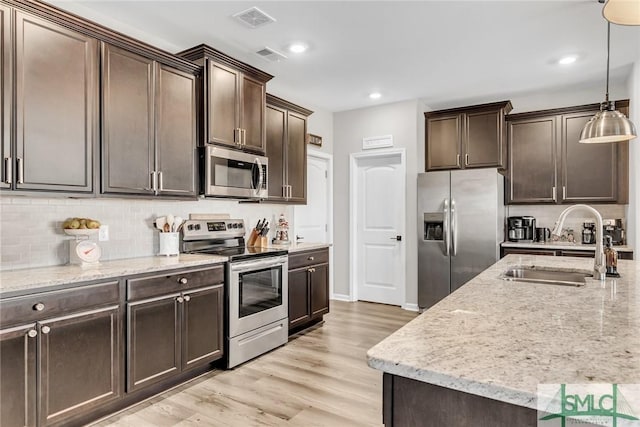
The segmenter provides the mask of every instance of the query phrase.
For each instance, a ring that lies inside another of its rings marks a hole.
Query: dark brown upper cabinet
[[[516,114],[507,116],[509,160],[505,197],[508,204],[562,203],[628,203],[628,142],[601,144],[579,144],[579,136],[583,127],[599,109],[599,103],[580,106]],[[628,100],[615,102],[617,109],[628,115]]]
[[[103,43],[102,48],[102,155],[102,193],[114,193],[183,196],[195,196],[196,152],[196,80],[195,76],[158,63],[152,59]]]
[[[3,187],[21,190],[40,190],[82,193],[92,193],[94,189],[94,154],[98,139],[98,44],[96,39],[45,20],[20,11],[14,11],[15,32],[9,28],[11,9],[2,6],[2,58],[3,62],[2,79],[3,112],[2,116],[3,150]],[[11,130],[10,109],[15,111],[15,127]],[[15,40],[10,41],[10,34],[15,34]],[[10,74],[13,67],[15,74]]]
[[[425,171],[490,167],[504,168],[506,164],[506,142],[504,118],[512,109],[510,101],[504,101],[495,103],[429,112],[425,113],[426,138],[425,161]]]
[[[306,146],[307,118],[313,112],[304,108],[267,93],[267,136],[266,155],[269,160],[268,176],[269,188],[268,201],[284,202],[295,204],[306,204],[307,195],[306,190],[307,150]]]
[[[266,137],[265,132],[265,124],[266,84],[273,76],[235,59],[209,46],[202,44],[177,54],[195,62],[203,67],[201,114],[202,122],[200,129],[202,145],[209,143],[242,150],[264,154]]]

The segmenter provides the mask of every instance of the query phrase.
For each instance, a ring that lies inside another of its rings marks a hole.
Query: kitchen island
[[[502,272],[512,265],[532,265],[589,272],[593,267],[593,260],[584,258],[508,255],[417,318],[369,350],[368,365],[384,372],[383,399],[383,414],[385,425],[511,426],[537,426],[537,384],[640,383],[640,264],[636,261],[619,261],[620,279],[607,278],[604,283],[588,279],[586,286],[578,287],[506,281],[499,278]]]

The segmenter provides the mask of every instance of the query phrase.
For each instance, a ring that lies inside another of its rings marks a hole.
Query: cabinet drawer
[[[35,321],[79,310],[83,310],[106,304],[120,303],[119,281],[90,285],[60,291],[44,292],[39,294],[0,300],[0,325],[4,328],[15,324]]]
[[[127,280],[127,300],[129,301],[147,298],[168,293],[184,291],[200,287],[219,284],[224,282],[224,265],[211,268],[178,272],[171,271],[164,274],[160,274]]]
[[[290,254],[289,257],[289,270],[291,270],[302,267],[329,262],[329,252],[327,248],[323,249]]]

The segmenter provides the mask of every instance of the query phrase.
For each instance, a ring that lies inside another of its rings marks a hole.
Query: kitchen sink
[[[504,280],[511,281],[532,282],[537,283],[579,287],[586,285],[586,278],[593,276],[589,273],[537,266],[511,266],[501,274],[500,278]]]

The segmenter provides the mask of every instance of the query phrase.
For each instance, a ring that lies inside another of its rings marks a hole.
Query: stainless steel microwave
[[[208,145],[202,151],[203,158],[201,164],[201,192],[204,196],[252,199],[262,199],[268,196],[267,170],[269,161],[266,157],[238,151],[230,150]]]

